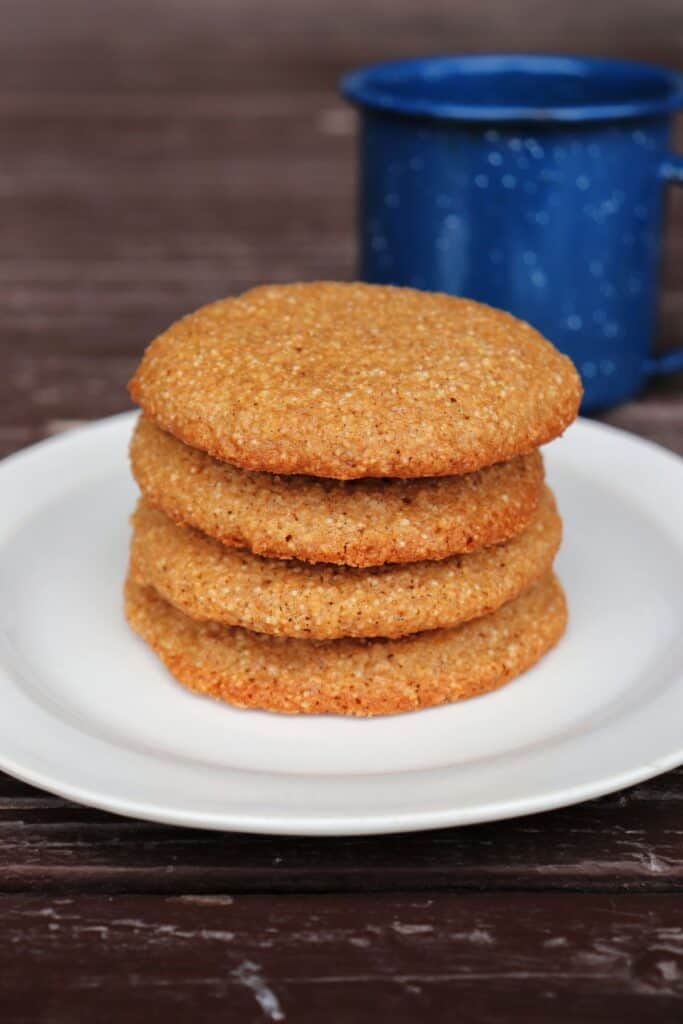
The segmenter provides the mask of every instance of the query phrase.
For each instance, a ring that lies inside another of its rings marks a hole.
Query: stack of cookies
[[[476,302],[432,293],[362,284],[316,283],[261,287],[205,307],[173,325],[150,345],[129,387],[143,411],[134,433],[130,459],[143,496],[135,512],[125,610],[132,628],[153,648],[175,677],[191,689],[241,706],[287,712],[371,715],[405,711],[452,701],[495,689],[536,662],[560,637],[567,623],[564,596],[551,567],[561,539],[561,521],[544,477],[540,446],[560,434],[576,416],[582,389],[572,364],[526,323]]]

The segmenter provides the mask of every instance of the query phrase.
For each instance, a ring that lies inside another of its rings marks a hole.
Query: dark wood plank
[[[646,784],[575,808],[489,825],[383,837],[316,839],[222,834],[171,828],[120,818],[73,805],[6,779],[0,787],[0,891],[149,892],[344,892],[436,889],[649,891],[683,891],[683,768]]]
[[[207,1020],[220,1011],[241,1022],[334,1020],[338,1024],[374,1024],[379,1019],[406,1021],[567,1022],[571,1021],[680,1022],[683,1005],[683,909],[680,898],[631,896],[618,899],[601,895],[442,895],[410,895],[336,897],[314,896],[268,897],[188,896],[163,900],[151,897],[53,899],[20,897],[0,898],[0,971],[4,1023],[39,1021],[61,1024],[87,1020],[164,1021]]]
[[[246,112],[230,98],[209,104],[209,113],[180,111],[170,99],[164,112],[145,117],[145,102],[129,101],[129,114],[116,113],[115,96],[83,106],[67,97],[45,114],[41,94],[30,105],[18,100],[22,114],[0,104],[0,122],[6,146],[4,188],[0,194],[6,256],[0,264],[0,336],[25,353],[137,353],[161,329],[184,312],[221,295],[239,291],[262,280],[349,276],[352,272],[352,118],[343,137],[324,133],[330,98],[292,100],[285,114],[265,96],[260,107]],[[273,168],[274,147],[286,154],[276,175]]]
[[[0,99],[0,121],[6,146],[0,202],[6,255],[0,266],[0,333],[12,346],[35,352],[135,352],[178,315],[220,295],[236,292],[261,281],[353,276],[353,117],[330,92],[312,96],[293,94],[283,110],[276,94],[264,96],[261,108],[221,97],[178,111],[173,96],[161,102],[132,98],[126,114],[115,96],[88,98],[38,96]],[[683,338],[683,195],[672,195],[672,216],[667,238],[660,332],[664,346]]]
[[[639,435],[671,449],[683,455],[683,373],[653,381],[643,395],[635,400],[623,404],[599,417],[606,422]]]
[[[194,0],[190,14],[185,0],[119,0],[114,4],[94,6],[89,0],[64,0],[58,6],[42,0],[3,0],[4,27],[0,43],[1,82],[11,91],[32,92],[41,79],[68,91],[168,92],[189,94],[228,89],[257,94],[270,85],[283,89],[294,83],[303,90],[355,63],[428,52],[500,50],[613,53],[672,64],[681,62],[678,0],[650,0],[645,12],[641,0],[601,0],[599,7],[563,0],[549,4],[531,0],[481,0],[473,5],[441,0],[392,0],[392,5],[347,0],[343,10],[312,0],[290,0],[284,5],[265,0]]]

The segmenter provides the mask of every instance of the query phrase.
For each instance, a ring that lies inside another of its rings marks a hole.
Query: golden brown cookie
[[[241,470],[184,444],[142,416],[137,423],[131,445],[132,470],[145,497],[178,524],[193,526],[231,546],[245,547],[259,555],[365,567],[381,564],[439,559],[500,543],[518,534],[528,525],[536,510],[543,485],[543,464],[539,451],[462,476],[396,480],[335,481],[303,476],[282,476]]]
[[[240,297],[218,301],[178,321],[151,344],[130,384],[131,394],[151,419],[186,443],[236,465],[253,470],[339,478],[436,476],[466,473],[528,452],[560,434],[576,416],[582,388],[573,364],[527,323],[471,300],[395,287],[322,282],[257,287]]]
[[[551,493],[546,487],[536,517],[522,534],[505,544],[438,561],[364,569],[268,559],[229,547],[193,529],[178,526],[142,499],[133,517],[131,567],[137,582],[152,586],[161,596],[191,618],[219,622],[277,636],[323,639],[346,637],[397,637],[425,630],[448,627],[491,612],[548,573],[561,540],[561,522]]]
[[[241,707],[292,713],[330,713],[367,716],[407,711],[466,698],[493,690],[530,667],[559,640],[566,626],[566,607],[562,590],[552,573],[516,599],[491,614],[453,629],[432,631],[398,640],[343,640],[316,642],[271,637],[213,623],[197,623],[176,610],[153,591],[128,579],[126,586],[126,614],[131,627],[152,647],[176,679],[191,689]]]

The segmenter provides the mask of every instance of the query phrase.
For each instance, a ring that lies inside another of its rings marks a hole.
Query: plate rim
[[[11,760],[0,757],[0,770],[19,781],[71,802],[128,818],[179,827],[221,832],[325,838],[400,834],[469,826],[532,816],[566,808],[621,791],[676,769],[683,764],[683,749],[670,759],[664,758],[634,771],[615,775],[592,784],[584,784],[530,798],[520,798],[518,806],[512,802],[481,804],[476,810],[465,812],[455,810],[433,811],[369,817],[350,818],[286,818],[235,816],[233,821],[227,813],[213,817],[204,812],[174,811],[143,802],[128,801],[111,797],[103,797],[95,791],[55,782],[37,772],[11,767]]]

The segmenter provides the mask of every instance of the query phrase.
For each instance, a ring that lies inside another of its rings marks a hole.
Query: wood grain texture
[[[108,5],[84,0],[5,0],[0,48],[0,356],[0,456],[82,421],[129,409],[125,384],[145,344],[174,318],[204,302],[266,280],[353,277],[355,116],[336,95],[337,76],[353,65],[402,55],[490,49],[575,51],[650,60],[683,70],[680,0],[604,0],[592,5],[563,0],[423,0],[351,0],[342,7],[306,0],[113,0]],[[683,769],[628,791],[567,810],[496,824],[399,836],[332,840],[217,834],[158,826],[84,809],[0,775],[0,1018],[9,1024],[192,1019],[371,1021],[652,1021],[678,1024],[683,1014]],[[643,395],[605,415],[604,419],[683,453],[683,375],[654,382]],[[657,347],[683,342],[683,190],[670,190]]]
[[[653,782],[572,809],[495,824],[383,837],[318,839],[221,834],[162,826],[119,818],[74,805],[5,778],[0,788],[0,892],[42,891],[61,892],[204,892],[261,893],[450,890],[592,890],[608,892],[683,892],[683,768]]]
[[[207,1019],[229,1007],[230,1021],[334,1021],[340,1024],[374,1024],[378,1019],[485,1022],[664,1021],[678,1023],[683,989],[683,935],[680,898],[662,897],[545,894],[532,899],[523,894],[439,895],[428,892],[418,895],[332,897],[299,895],[279,898],[188,895],[165,899],[143,896],[55,898],[3,897],[0,904],[5,940],[0,946],[3,1020],[10,1024],[38,1019],[61,1023],[101,1019],[133,1021],[184,1020]],[[68,948],[72,966],[63,971]]]

